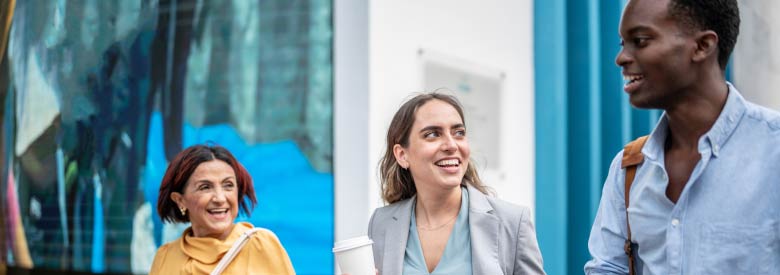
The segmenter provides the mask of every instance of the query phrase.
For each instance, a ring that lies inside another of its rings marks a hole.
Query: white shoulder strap
[[[241,235],[234,243],[228,251],[223,257],[216,267],[211,273],[211,275],[217,275],[221,274],[224,270],[232,261],[238,253],[246,243],[251,235],[258,231],[263,230],[263,228],[252,228]]]

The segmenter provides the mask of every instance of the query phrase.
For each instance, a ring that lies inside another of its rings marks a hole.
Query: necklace
[[[448,225],[454,221],[458,216],[457,212],[450,220],[443,224],[438,226],[432,227],[425,227],[421,226],[418,222],[417,227],[418,229],[426,231],[435,231],[444,227]]]

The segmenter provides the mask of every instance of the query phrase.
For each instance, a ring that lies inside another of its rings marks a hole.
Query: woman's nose
[[[212,201],[217,202],[222,202],[226,201],[226,195],[224,190],[220,189],[217,189],[215,193],[213,197],[212,196]]]
[[[453,136],[451,135],[445,135],[443,140],[442,149],[442,150],[447,151],[453,151],[457,148],[457,144]]]

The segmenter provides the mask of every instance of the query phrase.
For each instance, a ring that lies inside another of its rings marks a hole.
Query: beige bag
[[[637,168],[643,161],[644,157],[641,152],[641,150],[648,138],[648,136],[643,136],[631,142],[625,146],[622,161],[622,168],[626,168],[625,179],[625,189],[624,193],[626,213],[627,238],[624,244],[624,252],[628,257],[629,275],[636,275],[636,260],[635,258],[631,240],[632,238],[630,226],[628,219],[629,195],[631,186],[635,176]]]
[[[241,250],[246,243],[253,234],[258,231],[263,230],[262,228],[252,228],[241,235],[234,243],[228,251],[223,257],[220,261],[216,267],[211,273],[211,275],[218,275],[222,273],[225,269],[232,261],[235,257]]]

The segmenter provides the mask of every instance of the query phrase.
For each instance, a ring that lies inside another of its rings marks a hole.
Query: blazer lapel
[[[472,268],[473,274],[504,274],[501,268],[498,258],[498,249],[499,219],[493,213],[494,209],[490,204],[484,194],[468,185],[469,199],[469,225],[471,241],[472,261]]]
[[[383,274],[401,274],[403,267],[403,260],[408,238],[411,215],[411,208],[417,197],[415,196],[407,200],[401,202],[392,215],[390,220],[387,221],[387,225],[384,244]]]

